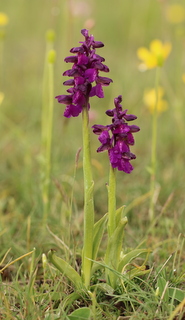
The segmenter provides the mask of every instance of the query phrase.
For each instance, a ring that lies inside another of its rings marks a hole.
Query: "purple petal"
[[[90,83],[94,82],[95,79],[97,75],[97,70],[93,68],[90,68],[86,70],[85,73],[85,77]]]
[[[98,41],[93,41],[92,46],[94,48],[99,48],[104,47],[104,44],[102,42]]]
[[[132,134],[132,133],[129,132],[127,135],[127,143],[130,145],[134,145],[134,138]]]
[[[127,152],[129,152],[130,151],[128,146],[124,141],[120,140],[118,140],[116,144],[116,145],[118,149],[121,154]]]
[[[109,146],[105,144],[106,145],[101,145],[97,150],[97,152],[101,152],[105,151],[109,149]]]
[[[108,110],[105,112],[108,116],[113,117],[114,115],[114,111],[115,109],[111,110]]]
[[[88,64],[89,59],[88,58],[85,54],[83,54],[79,53],[78,56],[78,65],[84,65]]]
[[[94,68],[97,68],[95,69],[100,70],[104,72],[109,72],[109,68],[105,65],[98,61],[95,61],[93,64]]]
[[[118,169],[119,171],[123,171],[128,174],[130,174],[133,169],[133,167],[128,160],[124,160],[122,158],[118,165]]]
[[[68,70],[63,73],[63,76],[70,76],[68,77],[72,76],[75,77],[80,76],[79,70],[76,68]]]
[[[81,46],[79,47],[75,47],[70,50],[71,53],[83,53],[84,51],[83,47]]]
[[[72,79],[70,79],[68,80],[64,82],[63,81],[63,85],[68,85],[66,86],[70,85],[68,86],[74,85],[74,80]]]
[[[68,105],[65,110],[64,112],[64,116],[68,118],[72,117],[76,117],[80,114],[82,110],[81,106],[77,105],[76,106],[71,104],[72,105]]]
[[[102,125],[94,125],[92,126],[93,130],[93,134],[94,133],[98,135],[101,133],[103,132],[101,131],[104,131],[106,127]]]
[[[116,107],[118,107],[122,101],[122,97],[120,94],[118,97],[114,99],[115,108]]]
[[[91,60],[94,61],[104,62],[106,60],[104,58],[97,54],[93,52],[91,55]]]
[[[131,121],[137,119],[137,116],[131,114],[129,115],[125,115],[123,116],[126,121]]]
[[[78,90],[73,96],[73,103],[76,104],[80,104],[82,107],[85,103],[85,97],[82,92]]]
[[[76,86],[83,84],[84,84],[85,80],[84,77],[78,76],[80,77],[75,77],[74,82],[75,80],[75,85],[78,85]]]
[[[110,136],[108,131],[103,131],[100,135],[98,139],[99,139],[99,141],[103,144],[107,144],[108,141],[110,141]]]
[[[104,98],[104,94],[103,92],[102,85],[100,84],[98,84],[92,88],[90,92],[89,97],[95,96],[95,95],[100,98]]]
[[[130,132],[134,132],[132,133],[140,131],[140,128],[138,127],[139,126],[133,125],[128,126],[130,127]]]
[[[69,56],[65,58],[64,61],[68,63],[68,62],[75,63],[79,60],[78,59],[76,56]]]
[[[112,79],[105,77],[98,76],[96,79],[96,83],[100,83],[105,86],[108,86],[112,81],[113,83]]]
[[[88,30],[87,29],[83,29],[82,28],[81,33],[84,37],[88,37]]]
[[[59,103],[66,104],[67,105],[72,103],[72,96],[70,95],[60,95],[55,97],[58,101]]]

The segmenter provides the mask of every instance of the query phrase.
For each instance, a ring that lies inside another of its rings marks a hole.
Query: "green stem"
[[[118,262],[120,254],[119,252],[113,259],[112,250],[112,246],[116,245],[116,243],[113,244],[113,238],[112,238],[117,226],[116,223],[116,169],[112,168],[111,164],[110,166],[109,178],[108,195],[108,242],[105,257],[105,263],[111,268],[116,269],[118,265]],[[114,289],[116,285],[116,283],[117,275],[113,272],[106,268],[105,271],[107,283],[109,283]]]
[[[152,125],[152,140],[151,159],[151,176],[150,189],[151,193],[150,204],[149,213],[150,221],[153,221],[154,217],[155,197],[155,193],[156,177],[156,173],[157,161],[156,157],[157,141],[157,127],[158,109],[157,111],[158,99],[159,82],[160,74],[160,68],[157,68],[156,71],[155,87],[156,101],[154,110],[153,114]]]
[[[108,229],[109,239],[114,232],[116,227],[116,189],[116,172],[114,168],[110,165],[109,179],[108,194]]]
[[[48,62],[48,70],[47,75],[48,77],[46,83],[48,84],[47,89],[47,94],[48,100],[47,105],[44,105],[43,114],[43,137],[42,143],[44,159],[44,167],[45,167],[44,171],[43,192],[43,207],[44,205],[43,211],[44,209],[43,216],[43,221],[46,222],[47,220],[49,209],[49,190],[50,184],[51,162],[51,146],[52,140],[53,118],[53,105],[54,107],[53,98],[54,95],[53,90],[53,81],[54,83],[53,68],[54,62]]]
[[[91,158],[90,149],[89,121],[88,110],[87,105],[83,108],[82,114],[83,126],[83,162],[84,184],[84,242],[82,260],[82,274],[84,283],[87,288],[90,283],[91,270],[92,262],[90,259],[92,259],[93,241],[94,214],[93,189],[94,185],[92,177]]]
[[[3,67],[4,50],[4,43],[5,33],[2,29],[2,32],[0,29],[0,91],[2,91],[4,86],[4,67],[3,69],[4,65]]]

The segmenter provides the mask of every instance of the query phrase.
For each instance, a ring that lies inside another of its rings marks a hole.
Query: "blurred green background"
[[[0,1],[0,11],[8,14],[9,22],[5,29],[5,36],[3,43],[2,81],[0,91],[4,93],[4,99],[0,107],[0,208],[3,224],[6,228],[11,224],[20,236],[19,223],[30,215],[37,225],[37,219],[42,218],[42,210],[40,188],[40,163],[42,90],[44,63],[46,47],[45,35],[48,29],[53,29],[56,34],[55,48],[57,55],[54,71],[54,95],[65,94],[62,73],[70,67],[63,62],[72,47],[77,46],[82,39],[80,32],[82,28],[90,29],[96,40],[102,41],[106,46],[97,52],[104,57],[110,69],[109,77],[115,82],[105,89],[105,99],[91,98],[91,108],[94,112],[91,124],[106,124],[109,120],[104,111],[113,108],[113,98],[121,94],[123,98],[123,108],[139,117],[134,124],[140,125],[141,131],[135,135],[136,142],[132,150],[138,158],[132,162],[135,169],[129,176],[119,171],[117,177],[118,205],[129,204],[150,190],[150,176],[146,168],[150,165],[151,145],[151,116],[143,102],[144,89],[154,87],[155,79],[155,69],[144,72],[138,70],[139,61],[136,52],[139,47],[144,46],[149,47],[149,43],[155,39],[172,42],[172,51],[161,72],[161,84],[165,90],[165,98],[168,102],[168,110],[159,116],[158,125],[157,157],[158,161],[157,180],[161,188],[156,207],[156,214],[160,213],[169,195],[173,192],[173,198],[165,213],[164,219],[160,221],[161,230],[171,229],[171,235],[184,231],[184,196],[185,192],[184,163],[185,156],[184,139],[185,131],[184,126],[185,112],[184,108],[185,94],[185,85],[182,81],[182,75],[185,71],[185,21],[178,23],[171,23],[167,17],[167,12],[170,5],[177,4],[184,6],[184,1],[130,0],[105,1],[95,0],[62,0],[30,0]],[[73,175],[76,150],[82,146],[81,125],[80,117],[66,121],[63,117],[64,106],[54,101],[54,122],[52,148],[52,168],[51,213],[49,218],[58,230],[62,219],[61,196],[55,184],[56,178],[68,195],[71,191],[71,180]],[[108,180],[109,163],[106,153],[96,154],[99,144],[97,137],[92,135],[93,172],[95,181],[95,205],[97,216],[102,216],[107,210],[107,197],[106,184]],[[149,199],[130,211],[128,216],[131,223],[130,233],[135,242],[135,226],[139,237],[143,235],[148,217]],[[83,182],[81,160],[81,153],[74,188],[74,199],[80,213],[83,209]]]

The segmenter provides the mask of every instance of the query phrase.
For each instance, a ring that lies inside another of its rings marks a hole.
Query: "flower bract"
[[[148,49],[144,47],[140,47],[137,51],[137,54],[138,58],[143,62],[139,65],[139,69],[142,71],[146,71],[145,70],[163,66],[163,65],[165,61],[169,55],[171,51],[171,43],[167,42],[163,44],[160,40],[153,40],[150,44],[150,48]]]
[[[134,139],[133,134],[141,129],[135,125],[129,125],[127,122],[137,119],[136,115],[128,114],[127,113],[128,110],[122,110],[121,101],[122,103],[122,97],[121,95],[114,99],[115,108],[112,110],[107,110],[106,113],[108,116],[112,117],[112,124],[104,126],[102,125],[95,125],[92,127],[95,134],[99,135],[99,139],[101,146],[97,150],[97,152],[101,152],[107,150],[108,152],[110,162],[113,168],[117,168],[119,170],[124,172],[129,173],[133,170],[133,166],[131,165],[130,160],[137,158],[133,153],[130,152],[130,146],[134,144]]]
[[[72,48],[70,51],[73,55],[67,57],[63,60],[68,63],[73,63],[72,68],[64,72],[63,75],[71,78],[63,83],[63,84],[70,87],[67,91],[68,94],[64,95],[60,95],[56,96],[58,102],[66,105],[66,108],[64,112],[64,116],[68,118],[78,116],[82,111],[83,107],[90,108],[89,102],[89,98],[95,96],[102,98],[104,97],[103,88],[105,86],[107,86],[113,81],[109,78],[100,76],[99,73],[101,71],[106,73],[109,72],[109,68],[103,63],[105,59],[97,54],[96,53],[96,49],[105,46],[101,41],[95,41],[93,36],[88,34],[88,30],[82,28],[81,32],[85,39],[80,46]]]

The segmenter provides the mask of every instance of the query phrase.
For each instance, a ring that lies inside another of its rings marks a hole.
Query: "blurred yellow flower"
[[[137,55],[138,57],[142,62],[139,66],[140,71],[145,71],[145,70],[154,68],[158,66],[163,66],[164,62],[169,55],[171,51],[171,43],[167,42],[163,44],[161,41],[156,39],[157,40],[153,40],[150,44],[150,50],[144,47],[140,47],[137,51]]]
[[[185,72],[182,76],[182,79],[185,84]]]
[[[9,20],[7,15],[5,13],[1,12],[0,13],[0,26],[4,26],[8,24]]]
[[[157,112],[160,113],[165,111],[168,109],[168,105],[167,101],[163,99],[164,94],[164,90],[162,87],[158,87],[158,102],[156,107],[156,90],[154,89],[147,89],[144,93],[144,95],[143,100],[146,106],[149,110],[152,114],[157,106]]]
[[[4,98],[4,95],[1,91],[0,94],[0,106]]]
[[[167,8],[166,13],[166,17],[169,22],[173,24],[177,24],[183,22],[185,19],[185,7],[181,6],[183,5],[177,4],[172,4],[174,5],[169,5]]]

